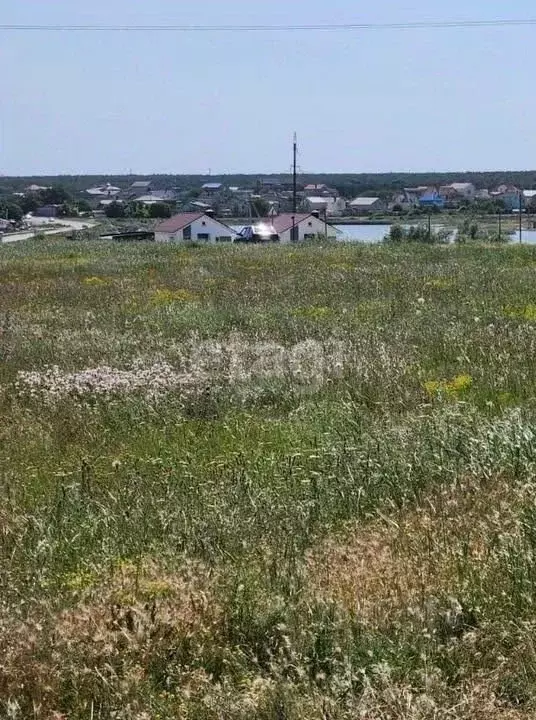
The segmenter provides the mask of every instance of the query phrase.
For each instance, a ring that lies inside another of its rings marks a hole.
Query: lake
[[[390,231],[391,225],[387,224],[377,225],[356,224],[333,225],[339,233],[338,240],[342,242],[359,242],[369,244],[376,244],[381,242]],[[522,238],[524,243],[529,244],[536,244],[536,230],[523,230]],[[519,231],[512,233],[512,243],[519,242]],[[237,231],[240,231],[244,226],[230,226]],[[442,229],[444,226],[437,225],[433,226],[435,230]],[[409,228],[410,224],[403,227]]]
[[[382,225],[349,224],[347,225],[335,225],[335,227],[340,233],[338,239],[341,241],[348,241],[368,243],[372,244],[381,242],[385,236],[389,233],[391,226],[386,224]],[[523,230],[522,237],[523,243],[530,244],[536,244],[536,230]],[[519,242],[519,231],[512,233],[512,243]],[[441,226],[433,226],[437,230]]]

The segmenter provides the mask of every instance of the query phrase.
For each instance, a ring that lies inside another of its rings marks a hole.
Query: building
[[[152,181],[136,181],[130,186],[129,191],[136,194],[146,194],[150,192],[152,187]]]
[[[25,188],[23,195],[33,195],[46,191],[50,189],[50,187],[41,186],[34,184],[33,184]]]
[[[381,198],[375,197],[358,197],[349,203],[349,208],[352,214],[357,215],[367,215],[375,212],[379,212],[385,209],[385,205]]]
[[[419,198],[419,206],[423,209],[437,209],[442,210],[445,206],[445,198],[441,195],[437,189],[433,188],[428,188],[424,194]]]
[[[194,212],[192,213],[181,213],[174,216],[157,225],[155,229],[155,241],[164,243],[197,242],[213,243],[220,242],[232,242],[237,234],[234,230],[204,212]]]
[[[520,199],[521,191],[516,186],[512,185],[502,184],[495,190],[490,193],[490,198],[494,200],[498,200],[502,202],[507,212],[511,212],[515,211],[519,212],[520,208]]]
[[[107,185],[91,188],[85,191],[87,195],[89,195],[91,199],[100,199],[113,197],[117,196],[121,192],[120,188],[113,186],[109,183],[105,184]]]
[[[262,222],[268,225],[272,225],[279,236],[281,243],[300,242],[326,236],[326,223],[315,214],[311,213],[287,213],[263,219]],[[337,230],[332,226],[327,224],[327,233],[328,239],[337,239]]]
[[[55,218],[59,216],[61,211],[62,206],[57,204],[51,204],[38,207],[33,214],[37,217]]]
[[[224,188],[222,183],[206,183],[201,187],[202,194],[209,195],[213,195],[222,192]]]
[[[529,212],[536,212],[536,190],[523,190],[524,205],[525,209]]]
[[[404,188],[404,194],[406,198],[409,205],[413,207],[418,207],[419,203],[421,197],[428,192],[429,188],[428,186],[419,186],[415,187]]]
[[[172,204],[176,202],[176,193],[172,190],[164,190],[160,191],[152,191],[145,195],[136,197],[135,202],[141,204],[148,206],[161,203]]]
[[[463,200],[471,202],[476,198],[476,187],[470,182],[459,183],[455,182],[441,187],[439,190],[441,196],[450,201],[459,201]]]
[[[327,213],[328,216],[334,216],[341,215],[346,209],[346,201],[341,198],[334,198],[330,196],[326,197],[316,196],[306,197],[302,203],[303,209],[309,212],[313,212],[316,211],[323,215]]]

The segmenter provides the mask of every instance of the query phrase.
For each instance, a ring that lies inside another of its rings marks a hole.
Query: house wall
[[[301,222],[298,227],[298,241],[302,242],[309,238],[305,236],[310,236],[313,238],[320,236],[325,236],[325,222],[311,215],[310,217]],[[284,244],[291,242],[291,229],[289,229],[280,235],[280,242]],[[328,239],[336,239],[337,235],[335,229],[328,225]]]
[[[366,215],[383,210],[385,206],[381,199],[379,199],[372,204],[364,206],[360,205],[356,205],[352,206],[351,203],[349,207],[352,215]]]
[[[191,239],[185,239],[184,234],[185,228],[180,230],[175,233],[167,233],[155,232],[155,241],[166,243],[173,242],[177,243],[184,242],[203,242],[212,243],[228,241],[232,241],[236,235],[231,229],[208,217],[203,217],[195,221],[188,227],[191,229]],[[209,237],[198,237],[204,235]]]
[[[346,210],[346,201],[342,198],[335,198],[327,197],[319,201],[313,201],[309,198],[306,198],[303,203],[303,206],[308,212],[317,211],[324,213],[326,210],[328,215],[338,215]]]

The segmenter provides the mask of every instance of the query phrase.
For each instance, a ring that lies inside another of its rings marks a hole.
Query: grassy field
[[[536,247],[344,246],[185,248],[49,240],[0,248],[0,587],[0,717],[45,720],[199,720],[394,720],[529,719],[536,711]]]

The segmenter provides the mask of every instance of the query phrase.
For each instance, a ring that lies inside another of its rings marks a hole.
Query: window
[[[191,226],[190,226],[183,228],[183,239],[187,241],[191,240],[192,235],[191,232]]]
[[[314,240],[316,236],[313,234],[304,234],[304,240]]]
[[[309,222],[308,225],[310,227],[312,227],[312,222]]]
[[[200,241],[209,241],[210,239],[210,235],[207,233],[198,233],[197,235],[197,239]]]
[[[232,242],[232,238],[229,236],[222,236],[216,238],[216,242]]]
[[[202,221],[202,226],[206,226],[206,222],[204,221]]]

